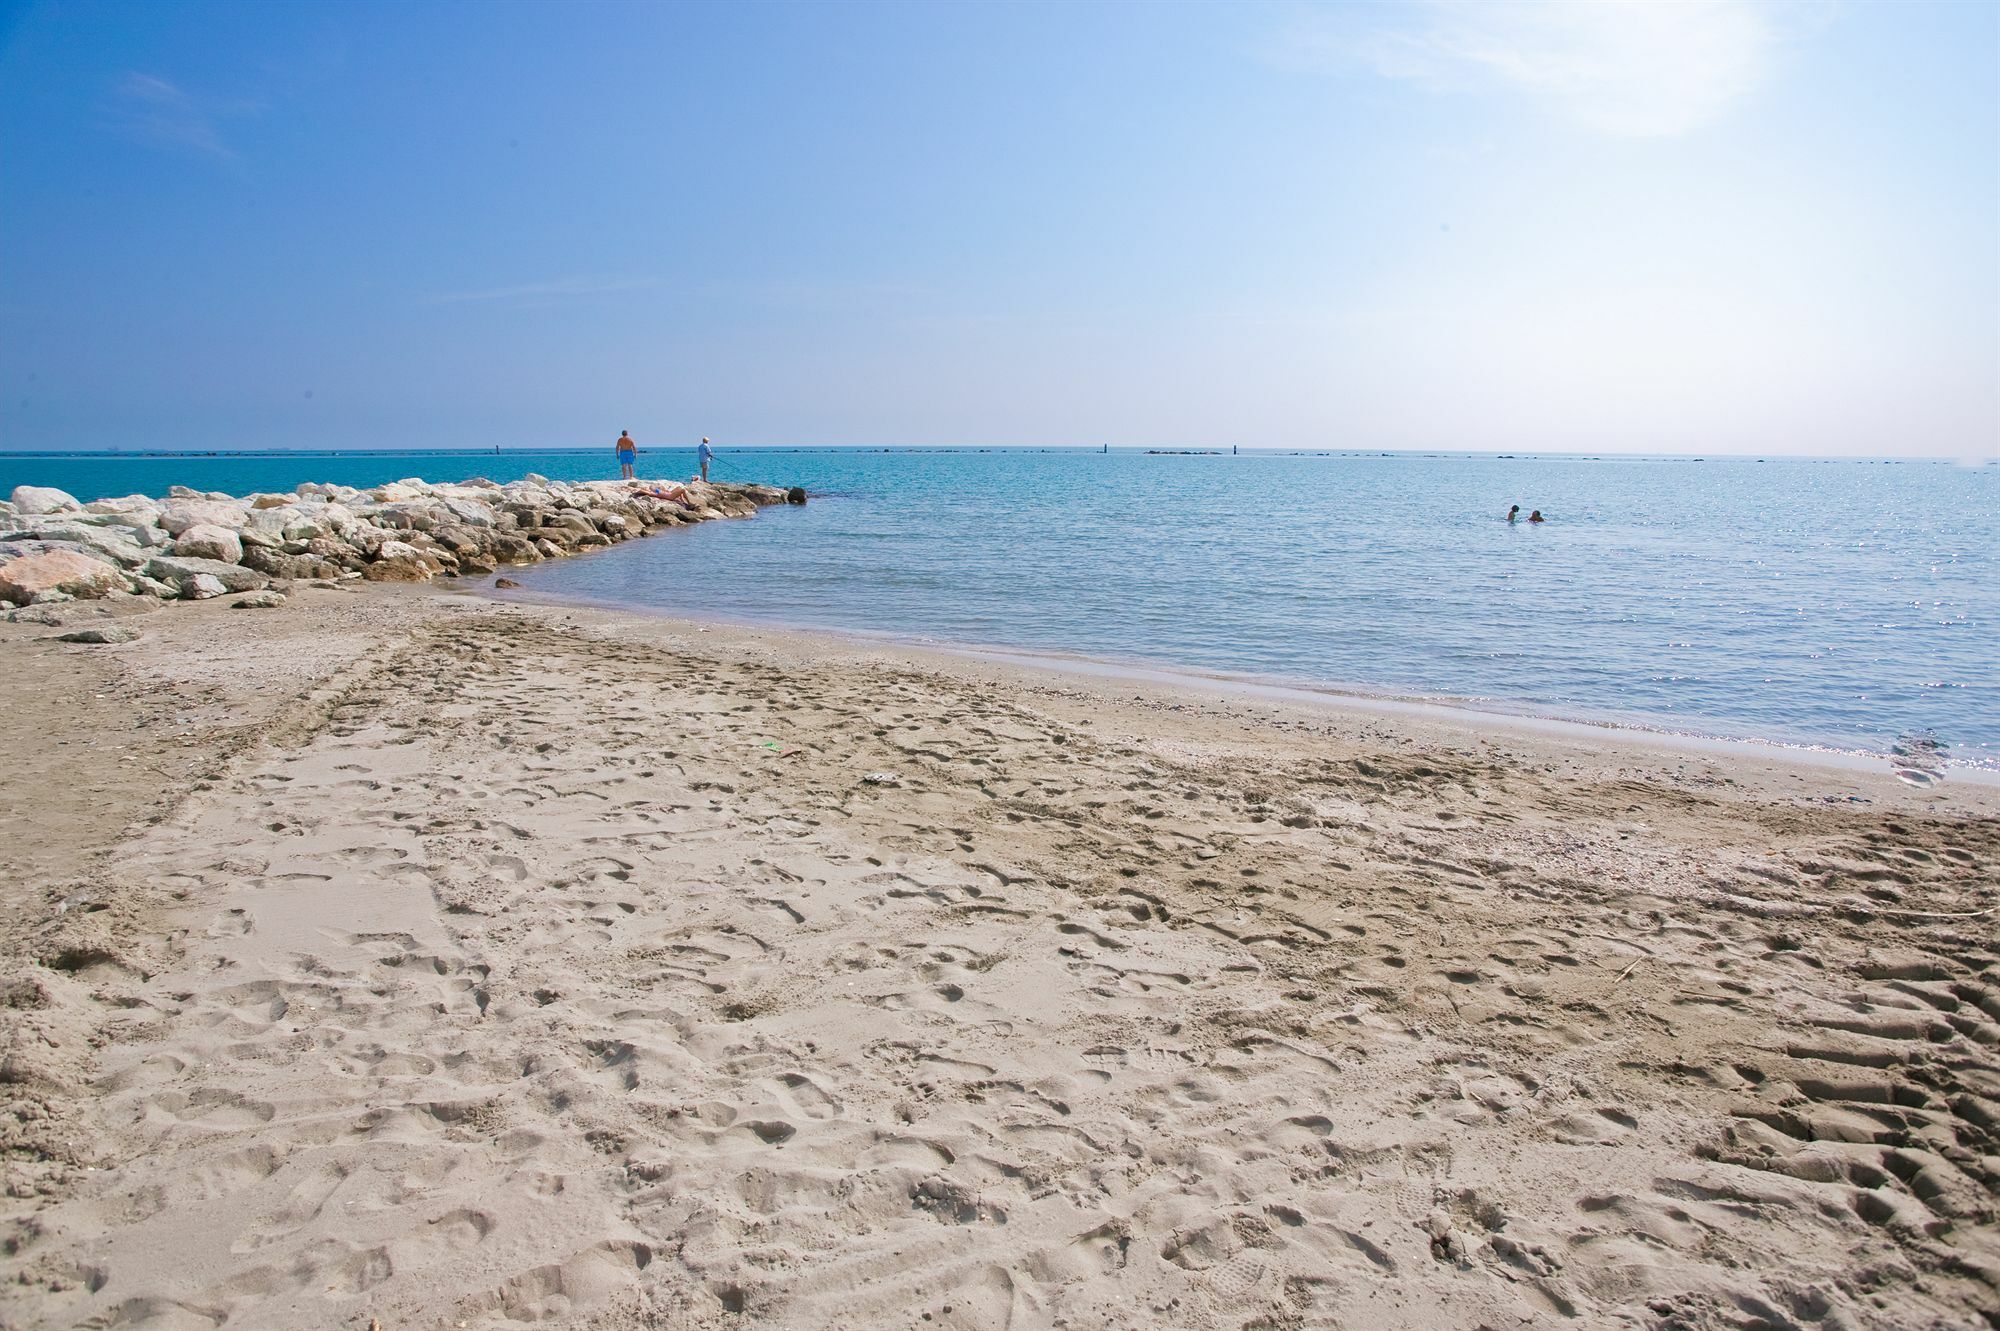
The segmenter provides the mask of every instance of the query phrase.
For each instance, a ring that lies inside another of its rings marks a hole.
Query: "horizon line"
[[[2000,465],[2000,455],[1958,454],[1882,455],[1695,451],[1685,452],[1505,450],[1497,448],[1380,448],[1242,445],[968,444],[813,444],[736,443],[716,452],[795,452],[920,453],[1021,452],[1103,454],[1107,452],[1194,456],[1261,455],[1339,457],[1473,457],[1500,460],[1547,459],[1596,460],[1857,462],[1866,463],[1932,462],[1955,465]],[[0,458],[53,458],[154,459],[343,456],[437,456],[593,455],[603,450],[596,446],[432,446],[140,449],[11,448],[0,444]],[[642,446],[640,453],[692,453],[697,445]]]

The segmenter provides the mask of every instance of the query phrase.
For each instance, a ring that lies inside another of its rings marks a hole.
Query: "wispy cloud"
[[[878,311],[888,308],[904,307],[933,298],[940,293],[932,288],[916,284],[887,281],[775,281],[757,285],[747,292],[749,299],[767,306],[827,312]]]
[[[136,71],[128,73],[116,86],[112,126],[129,137],[166,149],[234,161],[238,154],[224,141],[218,124],[224,115],[240,113],[249,109],[239,104],[226,104],[200,98],[162,77]]]
[[[502,287],[440,294],[429,299],[430,304],[453,304],[477,302],[541,303],[642,289],[653,285],[652,280],[643,278],[594,278],[571,277]]]
[[[1275,61],[1295,68],[1362,69],[1434,88],[1499,87],[1532,97],[1565,118],[1605,134],[1661,137],[1683,134],[1715,121],[1764,82],[1778,41],[1774,21],[1780,10],[1748,0],[1434,0],[1393,9],[1317,11],[1302,18],[1271,49]]]

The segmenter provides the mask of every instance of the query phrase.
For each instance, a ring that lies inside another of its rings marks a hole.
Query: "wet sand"
[[[1095,674],[799,634],[379,588],[302,593],[275,613],[183,605],[136,618],[138,643],[74,647],[35,625],[2,626],[7,994],[8,1193],[0,1316],[21,1327],[1121,1327],[1983,1327],[2000,1307],[2000,883],[2000,792],[1750,754]]]

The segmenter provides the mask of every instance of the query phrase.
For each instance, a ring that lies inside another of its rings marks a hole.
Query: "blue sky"
[[[589,446],[630,427],[643,443],[1209,445],[1990,456],[2000,448],[2000,5],[1506,4],[1385,5],[12,4],[0,22],[0,448]]]

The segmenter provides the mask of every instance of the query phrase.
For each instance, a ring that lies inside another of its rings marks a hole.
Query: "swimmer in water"
[[[1528,520],[1531,523],[1543,523],[1545,520],[1539,510],[1534,510],[1531,514]]]
[[[1520,509],[1520,505],[1516,504],[1511,506],[1506,519],[1511,524],[1516,523]]]

